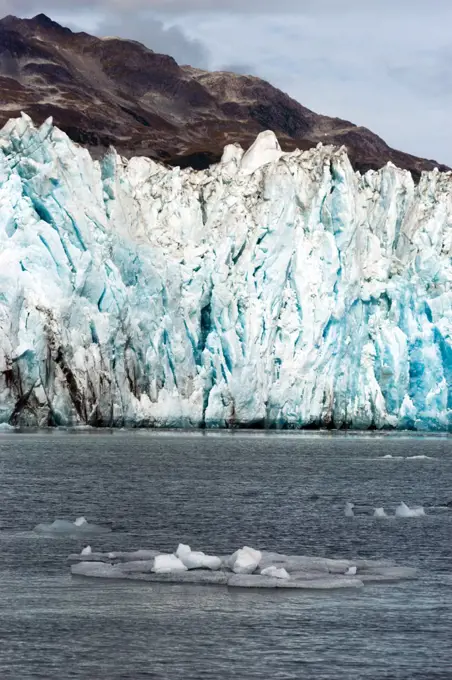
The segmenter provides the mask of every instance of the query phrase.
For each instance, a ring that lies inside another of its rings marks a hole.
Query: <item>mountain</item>
[[[0,133],[0,424],[43,426],[81,424],[104,426],[268,427],[405,428],[424,430],[452,430],[452,173],[425,172],[416,187],[410,174],[391,165],[362,175],[355,173],[344,150],[329,146],[283,154],[272,131],[262,133],[246,153],[236,145],[227,146],[220,163],[202,171],[169,167],[145,158],[125,159],[112,150],[99,162],[48,121],[37,129],[26,115],[8,123]]]
[[[421,159],[392,149],[380,138],[369,130],[346,121],[315,114],[260,78],[219,72],[212,73],[177,64],[171,57],[155,53],[137,42],[115,38],[100,39],[84,33],[74,33],[41,14],[31,19],[24,20],[9,16],[0,21],[0,125],[24,111],[40,124],[49,116],[74,140],[89,148],[95,157],[100,157],[111,144],[125,157],[142,155],[185,167],[204,168],[219,160],[225,144],[238,143],[247,149],[260,131],[269,129],[275,132],[284,150],[307,149],[322,143],[346,146],[354,167],[362,171],[381,168],[388,161],[411,171],[417,181],[422,170],[449,169],[433,161]]]

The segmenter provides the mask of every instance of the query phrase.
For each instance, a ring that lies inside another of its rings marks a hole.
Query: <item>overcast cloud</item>
[[[449,35],[452,22],[452,0],[382,0],[367,2],[360,0],[79,0],[0,0],[1,13],[28,16],[43,12],[74,29],[86,30],[101,35],[116,35],[141,41],[156,51],[169,53],[180,62],[204,68],[228,69],[243,73],[254,73],[269,80],[305,105],[320,113],[342,117],[370,128],[394,147],[452,165],[452,133],[449,119],[452,112],[452,42]]]

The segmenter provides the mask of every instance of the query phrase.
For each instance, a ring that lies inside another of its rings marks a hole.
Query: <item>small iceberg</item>
[[[425,514],[424,508],[422,507],[411,508],[402,501],[397,507],[395,511],[396,517],[407,518],[424,516]]]
[[[244,588],[283,588],[317,590],[361,587],[368,582],[395,582],[416,576],[416,569],[396,566],[393,561],[360,559],[351,560],[281,554],[276,552],[263,551],[245,546],[236,551],[232,555],[220,556],[207,555],[200,551],[192,551],[190,547],[180,543],[174,554],[170,554],[152,550],[142,550],[131,552],[116,552],[100,553],[88,552],[70,556],[71,572],[74,576],[142,581],[156,583],[211,585]]]
[[[354,517],[354,513],[353,508],[354,508],[354,504],[350,502],[347,502],[345,505],[345,509],[344,513],[346,517]]]
[[[380,508],[375,508],[373,516],[377,518],[386,518],[387,516],[387,515],[383,507],[378,507]]]
[[[74,522],[58,519],[51,523],[41,523],[34,527],[33,532],[44,535],[63,536],[78,536],[82,535],[107,533],[112,530],[109,528],[89,523],[84,517],[79,517]]]
[[[406,457],[406,460],[432,460],[432,457],[425,455],[412,455],[414,456],[410,456]]]

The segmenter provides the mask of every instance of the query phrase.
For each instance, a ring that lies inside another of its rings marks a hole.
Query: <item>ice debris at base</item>
[[[403,501],[397,507],[395,513],[397,517],[407,518],[416,517],[420,517],[425,515],[424,507],[409,508]]]
[[[0,432],[11,432],[15,430],[15,428],[7,423],[0,423]]]
[[[354,504],[349,502],[347,502],[345,506],[345,510],[344,513],[346,517],[354,517],[354,512],[353,507],[354,509]]]
[[[190,426],[225,427],[239,424],[297,428],[307,426],[449,430],[452,420],[452,176],[434,171],[424,174],[416,187],[410,174],[391,165],[362,175],[353,170],[345,150],[321,145],[314,149],[283,154],[273,133],[264,132],[246,154],[237,146],[227,146],[221,162],[203,171],[166,167],[143,157],[126,160],[113,151],[97,162],[48,120],[39,128],[26,115],[8,122],[0,133],[0,421],[16,425]]]
[[[387,515],[383,507],[378,507],[380,508],[375,508],[374,513],[374,517],[380,518],[384,518],[388,516]]]
[[[76,536],[80,535],[108,533],[112,530],[109,528],[89,523],[84,517],[80,517],[73,522],[58,519],[51,523],[41,523],[34,527],[33,531],[40,534],[68,536]]]
[[[125,552],[95,553],[72,555],[68,558],[71,565],[71,573],[76,576],[147,581],[151,582],[226,585],[232,587],[315,589],[319,590],[339,588],[360,587],[366,582],[389,582],[416,577],[416,569],[398,567],[390,560],[368,560],[364,559],[346,560],[304,556],[290,556],[273,552],[255,550],[247,546],[238,550],[230,556],[210,556],[206,563],[199,556],[208,557],[200,551],[192,551],[188,545],[180,544],[175,553],[165,554],[154,551],[141,550],[129,553]]]

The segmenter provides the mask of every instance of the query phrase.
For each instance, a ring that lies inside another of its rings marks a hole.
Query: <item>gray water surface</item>
[[[452,498],[452,440],[447,437],[427,437],[236,433],[230,434],[119,432],[117,433],[0,434],[0,676],[1,680],[56,679],[110,680],[129,679],[283,679],[450,680],[452,676],[452,510],[444,507]],[[280,552],[337,557],[395,558],[402,565],[420,567],[419,580],[391,585],[368,585],[356,591],[306,592],[229,590],[225,588],[95,581],[71,578],[66,561],[68,553],[80,551],[86,540],[38,537],[31,530],[37,523],[82,516],[94,523],[112,527],[112,533],[89,539],[94,550],[111,550],[155,547],[172,552],[180,541],[214,554],[231,552],[244,544]],[[426,506],[426,517],[405,519],[373,519],[373,507],[384,506],[392,515],[399,501]],[[357,504],[357,516],[347,519],[342,511],[347,500]],[[431,459],[406,459],[425,454]]]

